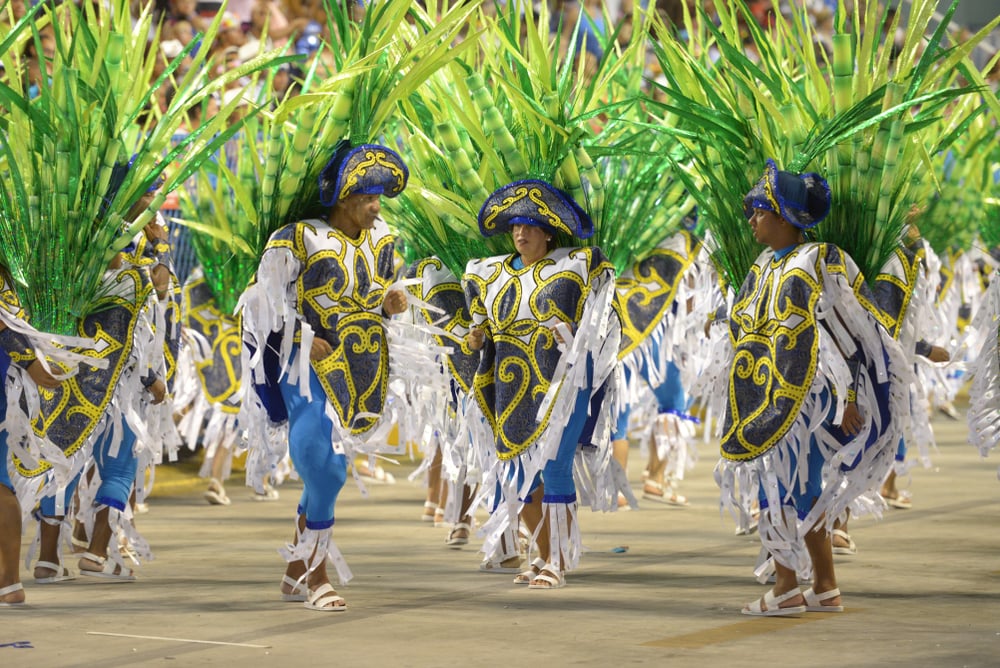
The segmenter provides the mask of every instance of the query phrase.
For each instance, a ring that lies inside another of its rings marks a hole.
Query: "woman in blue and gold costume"
[[[773,589],[743,609],[743,614],[771,616],[797,614],[807,611],[836,612],[844,610],[834,571],[830,531],[833,520],[863,495],[875,493],[891,465],[906,411],[908,366],[899,346],[877,322],[872,296],[852,259],[832,244],[806,242],[804,231],[818,224],[830,211],[830,190],[821,175],[783,172],[769,159],[764,175],[744,199],[744,209],[756,240],[769,247],[756,260],[739,291],[730,314],[730,337],[735,351],[729,369],[728,406],[721,443],[722,458],[715,472],[725,503],[747,508],[751,497],[759,500],[762,553],[772,555],[777,578]],[[797,580],[811,575],[812,587],[800,592]]]
[[[325,559],[331,557],[343,583],[352,576],[331,538],[335,501],[346,480],[348,461],[354,451],[363,451],[365,444],[383,442],[391,421],[382,418],[389,390],[389,358],[386,319],[406,309],[405,291],[390,288],[394,276],[393,238],[380,215],[380,196],[395,197],[405,188],[409,172],[399,156],[387,147],[371,144],[354,145],[342,140],[319,178],[320,205],[329,208],[325,219],[315,218],[283,226],[270,236],[253,283],[240,299],[245,345],[253,375],[253,385],[272,426],[288,422],[288,448],[296,470],[305,484],[298,510],[295,544],[282,552],[289,563],[281,586],[284,600],[302,600],[308,609],[320,611],[344,611],[347,605],[330,584]],[[256,399],[247,393],[244,404]],[[264,446],[251,441],[251,449]]]
[[[612,408],[621,325],[613,309],[614,269],[598,248],[556,247],[556,237],[564,234],[584,239],[594,234],[591,218],[565,193],[540,180],[522,180],[497,189],[483,204],[478,219],[480,230],[486,236],[511,233],[517,253],[470,261],[463,279],[473,325],[466,339],[470,347],[482,353],[472,392],[489,428],[487,435],[473,432],[474,443],[483,448],[488,437],[494,457],[485,483],[498,489],[495,509],[485,528],[487,536],[484,552],[493,554],[492,545],[519,516],[532,534],[540,556],[515,581],[540,590],[564,586],[564,572],[577,566],[581,546],[576,513],[577,491],[574,479],[574,461],[580,444],[590,460],[607,469]]]

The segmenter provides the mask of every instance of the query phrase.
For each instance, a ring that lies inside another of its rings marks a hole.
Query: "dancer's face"
[[[797,229],[771,210],[754,208],[754,212],[749,221],[755,240],[776,250],[786,247],[794,243],[798,237]]]
[[[336,205],[335,209],[338,213],[333,219],[336,226],[352,238],[356,238],[364,230],[372,229],[380,213],[380,194],[354,194]]]
[[[545,256],[548,252],[548,242],[551,238],[548,232],[537,226],[520,224],[516,224],[511,226],[511,233],[515,246],[523,261],[526,265],[531,264]]]

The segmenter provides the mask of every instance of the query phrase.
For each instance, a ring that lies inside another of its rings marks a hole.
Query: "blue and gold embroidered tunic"
[[[362,435],[374,426],[384,407],[389,377],[389,358],[381,305],[394,274],[394,242],[385,223],[379,219],[372,230],[363,230],[355,240],[317,218],[285,226],[276,231],[268,241],[256,279],[259,289],[269,294],[269,298],[288,300],[286,306],[294,309],[278,319],[287,321],[289,316],[296,318],[295,341],[303,341],[302,328],[308,326],[310,334],[328,341],[334,352],[326,358],[311,363],[343,428],[352,435]],[[272,336],[265,332],[257,332],[275,348],[275,333],[281,333],[270,324]],[[280,265],[280,272],[271,270]]]
[[[33,425],[36,434],[46,437],[68,457],[82,450],[92,439],[96,429],[110,412],[129,414],[126,405],[135,405],[137,398],[142,396],[141,379],[149,373],[156,351],[150,350],[153,340],[152,323],[148,313],[152,285],[145,270],[125,264],[122,268],[107,270],[103,280],[103,295],[96,310],[78,321],[78,335],[95,341],[93,349],[83,348],[76,350],[81,354],[101,360],[106,366],[100,368],[82,364],[79,373],[52,389],[40,389],[40,415]],[[30,470],[19,467],[20,474],[30,477],[40,475],[51,467],[42,461],[39,466]]]
[[[200,268],[195,270],[183,288],[183,323],[189,338],[194,339],[192,356],[194,368],[204,399],[218,410],[230,415],[239,413],[239,396],[241,369],[240,357],[242,347],[239,317],[220,311]]]
[[[470,261],[463,280],[473,326],[488,330],[473,388],[475,398],[494,434],[497,456],[507,461],[521,453],[538,439],[547,427],[551,412],[540,411],[560,360],[560,349],[550,327],[561,321],[578,327],[590,299],[614,281],[613,267],[598,248],[558,248],[530,266],[522,266],[518,255],[499,256]]]
[[[682,279],[697,257],[701,246],[701,241],[685,230],[681,230],[652,251],[648,256],[633,265],[630,270],[618,278],[617,287],[620,316],[622,320],[622,349],[619,356],[623,359],[638,349],[663,324],[666,317],[674,306]]]
[[[890,468],[907,415],[909,370],[902,350],[878,321],[872,307],[874,299],[854,261],[833,244],[807,243],[778,251],[767,250],[759,256],[742,285],[730,313],[730,338],[733,348],[721,442],[721,457],[714,474],[723,494],[723,505],[748,514],[751,501],[761,500],[761,537],[765,548],[782,564],[801,571],[809,561],[799,539],[799,530],[808,531],[822,519],[830,523],[849,507],[855,516],[875,511],[877,504],[870,501]],[[847,398],[855,402],[863,421],[857,434],[847,433],[839,426]],[[808,507],[796,507],[798,522],[789,521],[780,509],[796,503],[788,491],[808,489],[817,495]]]

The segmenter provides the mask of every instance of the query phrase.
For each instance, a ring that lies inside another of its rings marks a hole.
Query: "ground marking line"
[[[239,643],[216,641],[165,637],[137,635],[88,631],[87,635],[93,635],[142,639],[171,641],[218,645],[233,646],[253,648],[269,648],[272,646],[266,645],[262,645]]]

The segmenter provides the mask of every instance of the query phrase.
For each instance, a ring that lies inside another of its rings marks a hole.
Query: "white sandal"
[[[515,576],[513,580],[514,584],[530,584],[546,565],[545,561],[539,557],[536,557],[531,563],[531,567]]]
[[[742,614],[756,616],[785,616],[796,615],[804,613],[807,609],[805,605],[794,606],[781,608],[780,604],[801,594],[800,589],[796,587],[791,590],[779,596],[774,595],[773,590],[769,590],[763,597],[754,601],[746,606],[741,610]]]
[[[503,562],[508,560],[507,558],[498,560],[488,558],[483,560],[479,567],[479,572],[484,573],[509,574],[517,574],[521,572],[519,555],[513,555],[509,559],[517,559],[518,565],[509,567],[503,566]]]
[[[310,593],[309,598],[303,603],[306,609],[323,612],[343,612],[347,610],[346,602],[343,598],[337,594],[333,586],[329,583],[325,583],[315,590]],[[339,602],[344,602],[344,605],[331,605]]]
[[[80,555],[80,561],[88,560],[98,564],[103,568],[100,570],[89,570],[78,565],[79,572],[81,576],[93,577],[103,579],[109,582],[133,582],[137,579],[132,570],[124,567],[119,568],[118,564],[108,558],[99,556],[89,552],[86,552]]]
[[[857,546],[849,534],[841,529],[833,529],[831,534],[844,540],[849,544],[846,546],[832,546],[832,553],[836,555],[855,555],[857,552]]]
[[[445,541],[445,546],[456,548],[469,544],[469,535],[471,532],[471,527],[468,523],[460,522],[452,527]],[[454,536],[455,531],[465,530],[467,536]]]
[[[75,580],[76,576],[71,573],[68,568],[55,563],[40,560],[36,562],[35,569],[41,568],[53,571],[53,575],[40,578],[34,577],[34,583],[42,585],[49,584],[54,584],[62,582]]]
[[[306,602],[310,594],[307,583],[303,581],[298,581],[287,575],[282,575],[282,584],[290,587],[292,591],[287,593],[282,591],[281,596],[281,600],[285,602]]]
[[[439,504],[429,501],[425,501],[423,506],[425,510],[430,510],[430,513],[424,512],[421,516],[421,521],[424,522],[433,523],[435,520],[435,515]]]
[[[819,594],[815,593],[811,587],[803,592],[803,596],[806,601],[806,612],[824,612],[837,613],[845,611],[843,605],[823,605],[822,602],[837,597],[841,595],[839,588],[835,588]]]
[[[23,590],[23,585],[20,581],[6,587],[0,588],[0,597],[15,593],[15,592]],[[26,605],[24,601],[18,602],[4,602],[0,601],[0,607],[23,607]]]
[[[647,479],[644,483],[644,487],[648,485],[659,492],[651,492],[643,489],[642,499],[677,507],[687,507],[689,504],[687,498],[677,493],[676,488],[673,483],[663,484],[651,479]]]
[[[555,565],[551,564],[545,564],[528,586],[529,589],[556,589],[564,587],[566,583],[563,573],[559,571]]]

